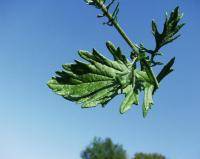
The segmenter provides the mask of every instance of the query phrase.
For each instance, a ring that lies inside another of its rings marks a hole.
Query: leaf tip
[[[55,80],[52,76],[52,80],[51,78],[47,83],[47,85],[50,89],[54,90],[55,88],[54,89],[55,84]]]

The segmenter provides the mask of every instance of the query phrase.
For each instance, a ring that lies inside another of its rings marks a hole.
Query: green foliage
[[[166,14],[166,17],[163,30],[160,34],[157,28],[157,25],[155,21],[152,21],[152,32],[155,38],[156,43],[156,47],[155,50],[157,51],[163,46],[169,43],[170,43],[179,37],[180,35],[175,36],[180,29],[184,26],[184,22],[183,24],[179,24],[179,22],[183,15],[182,16],[179,12],[179,7],[176,7],[171,13],[169,17]]]
[[[159,82],[170,73],[173,71],[172,67],[175,61],[175,57],[173,57],[163,68],[160,72],[157,77],[157,79]]]
[[[126,154],[126,152],[121,145],[115,144],[114,144],[110,138],[103,140],[99,138],[94,138],[93,142],[81,153],[81,158],[84,159],[127,159]]]
[[[144,153],[136,153],[133,159],[166,159],[166,157],[160,154],[154,153],[150,154]]]
[[[131,63],[122,53],[120,49],[115,47],[110,41],[106,43],[108,49],[113,56],[114,61],[110,60],[104,56],[94,49],[92,53],[83,50],[79,51],[79,55],[85,60],[90,63],[86,63],[79,61],[75,60],[75,64],[67,64],[63,65],[64,71],[56,71],[57,76],[53,78],[48,82],[48,86],[55,92],[59,95],[63,96],[64,98],[78,103],[82,103],[82,108],[94,107],[99,104],[103,106],[109,102],[114,97],[119,94],[124,94],[125,98],[120,107],[120,112],[124,113],[130,109],[133,104],[139,104],[139,92],[147,85],[153,88],[150,80],[145,72],[140,70],[134,69],[134,61]],[[152,104],[152,98],[148,98],[152,96],[152,92],[148,91],[147,96],[145,94],[144,104],[145,110],[149,109],[149,105]]]
[[[159,87],[160,83],[167,75],[173,71],[172,67],[176,58],[172,58],[161,70],[156,77],[152,68],[163,63],[159,61],[155,61],[155,57],[163,54],[159,51],[161,47],[173,41],[179,37],[177,34],[184,24],[179,24],[180,20],[182,17],[177,6],[171,13],[170,16],[166,16],[164,27],[162,33],[159,32],[155,21],[152,21],[152,32],[155,38],[156,46],[154,50],[147,49],[143,44],[137,45],[132,42],[128,37],[120,26],[117,20],[117,16],[119,11],[119,4],[118,2],[112,14],[109,13],[110,7],[114,4],[115,0],[111,0],[107,5],[107,0],[85,0],[87,4],[91,5],[102,11],[102,15],[98,15],[98,17],[107,17],[108,21],[103,23],[109,26],[114,26],[118,32],[132,49],[130,53],[131,57],[131,62],[122,52],[119,46],[117,49],[111,42],[107,42],[106,45],[113,57],[113,61],[105,57],[95,49],[91,52],[80,50],[79,53],[80,57],[86,61],[86,63],[81,61],[75,60],[75,63],[71,64],[63,64],[63,71],[56,71],[57,76],[53,77],[48,83],[48,85],[54,92],[68,100],[82,104],[82,108],[88,108],[100,105],[105,106],[111,99],[120,94],[124,94],[125,97],[120,107],[120,113],[125,113],[131,108],[133,104],[138,105],[139,103],[139,95],[144,91],[144,97],[142,110],[145,118],[153,104],[153,96],[155,92]],[[139,62],[140,67],[137,66]]]
[[[97,1],[93,0],[85,0],[85,2],[89,5],[93,5],[98,8],[102,7],[100,5],[100,4],[104,4],[105,2],[105,0],[95,0]]]

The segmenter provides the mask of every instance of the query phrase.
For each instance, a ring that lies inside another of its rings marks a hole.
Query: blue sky
[[[94,47],[106,56],[111,58],[105,47],[105,41],[110,40],[116,45],[121,47],[128,56],[130,50],[113,28],[101,25],[102,21],[96,18],[97,10],[84,4],[82,0],[75,0],[71,1],[61,0],[0,0],[0,69],[1,73],[0,84],[1,88],[0,95],[0,159],[80,159],[80,153],[92,140],[94,136],[103,137],[111,137],[115,143],[123,144],[130,158],[135,152],[159,152],[171,159],[200,159],[200,105],[199,101],[200,97],[200,61],[199,43],[200,31],[200,2],[196,0],[182,0],[164,1],[154,0],[144,1],[122,0],[119,17],[120,23],[132,40],[137,43],[142,42],[153,49],[154,43],[149,24],[154,17],[161,27],[164,19],[164,13],[171,10],[178,5],[184,13],[183,21],[187,24],[181,32],[182,36],[175,42],[162,49],[165,54],[163,61],[169,60],[172,56],[176,56],[175,71],[162,82],[160,90],[156,94],[154,99],[155,105],[145,120],[142,116],[141,106],[136,106],[123,116],[119,114],[119,103],[123,100],[121,96],[114,99],[104,108],[98,107],[91,109],[82,109],[77,105],[54,94],[46,85],[47,81],[53,76],[55,71],[61,69],[61,64],[72,63],[74,59],[79,58],[77,52],[80,49],[90,50]]]

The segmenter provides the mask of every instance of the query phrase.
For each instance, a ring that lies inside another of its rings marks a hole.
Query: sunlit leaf
[[[146,117],[148,113],[149,109],[151,109],[151,107],[153,104],[153,94],[154,86],[150,84],[146,83],[148,84],[145,84],[144,92],[144,96],[143,109],[143,116]]]
[[[64,70],[56,72],[57,76],[52,78],[48,83],[48,85],[54,92],[68,100],[78,102],[76,103],[81,103],[83,108],[93,107],[99,104],[103,106],[109,102],[113,98],[121,92],[120,94],[125,94],[125,99],[122,103],[120,110],[121,114],[125,112],[134,104],[138,104],[138,100],[139,92],[136,88],[133,88],[135,84],[135,80],[142,83],[146,80],[149,81],[148,77],[144,72],[134,69],[129,60],[125,58],[120,49],[115,47],[111,42],[107,42],[107,46],[114,58],[114,61],[107,58],[100,54],[97,50],[93,49],[92,53],[83,50],[79,51],[79,55],[89,63],[82,62],[77,60],[72,64],[64,64],[63,67]],[[134,71],[135,74],[133,78]]]

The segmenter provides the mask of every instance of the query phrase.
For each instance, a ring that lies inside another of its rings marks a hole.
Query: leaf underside
[[[80,50],[79,53],[80,57],[88,62],[86,63],[81,61],[75,60],[75,63],[71,64],[63,64],[63,71],[57,71],[56,76],[49,80],[48,85],[55,93],[63,97],[68,100],[81,104],[82,108],[87,108],[94,107],[98,105],[104,106],[112,99],[116,96],[123,93],[125,97],[121,104],[120,109],[120,113],[124,113],[128,111],[133,105],[133,104],[138,105],[139,103],[139,93],[144,89],[143,115],[146,116],[147,112],[151,107],[153,103],[152,95],[154,88],[146,72],[138,70],[133,67],[134,64],[129,61],[122,53],[120,49],[115,47],[111,42],[107,42],[106,45],[109,51],[112,55],[114,60],[111,60],[107,58],[94,49],[91,53],[87,51]],[[160,78],[167,73],[170,72],[168,66],[164,71]]]

